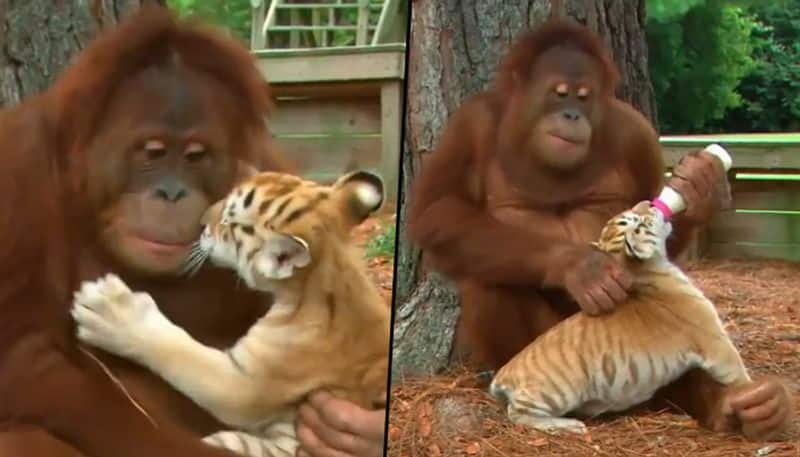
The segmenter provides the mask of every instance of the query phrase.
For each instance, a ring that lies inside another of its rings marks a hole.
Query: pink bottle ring
[[[670,219],[673,213],[671,209],[660,199],[656,198],[657,199],[652,200],[652,204],[664,215],[664,219],[666,220]]]

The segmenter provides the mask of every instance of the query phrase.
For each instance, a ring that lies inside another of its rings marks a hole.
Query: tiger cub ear
[[[306,266],[311,262],[311,258],[308,243],[300,237],[284,234],[271,234],[264,240],[260,251],[257,256],[255,266],[258,272],[267,279],[284,279],[292,276],[295,268],[301,268]]]
[[[343,201],[347,207],[344,208],[355,224],[359,224],[379,209],[382,205],[384,201],[384,186],[381,177],[375,174],[363,170],[353,172],[342,176],[332,186],[335,192],[343,195]]]

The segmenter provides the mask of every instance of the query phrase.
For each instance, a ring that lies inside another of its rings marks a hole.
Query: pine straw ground
[[[408,380],[392,387],[388,457],[491,456],[652,456],[735,457],[739,456],[800,457],[800,432],[794,430],[785,442],[753,443],[736,436],[712,433],[698,427],[692,419],[673,411],[635,412],[629,415],[588,421],[590,432],[586,437],[554,438],[509,424],[503,417],[497,404],[480,389],[472,376],[463,372],[427,379]],[[777,374],[787,380],[795,393],[794,400],[800,412],[800,308],[800,265],[770,261],[705,261],[690,265],[685,269],[717,307],[753,375]]]

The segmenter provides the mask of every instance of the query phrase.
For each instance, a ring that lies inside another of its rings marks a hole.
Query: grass
[[[368,258],[382,257],[390,259],[394,257],[395,250],[396,228],[394,221],[384,221],[381,225],[381,229],[377,235],[370,239],[366,245],[366,254]]]

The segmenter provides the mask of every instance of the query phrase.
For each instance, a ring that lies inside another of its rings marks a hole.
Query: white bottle
[[[652,202],[655,207],[660,210],[667,220],[673,215],[682,211],[686,208],[686,202],[679,193],[669,186],[665,186],[658,198],[654,199]],[[732,159],[726,150],[721,146],[717,144],[710,144],[704,150],[720,159],[726,172],[732,167]]]

